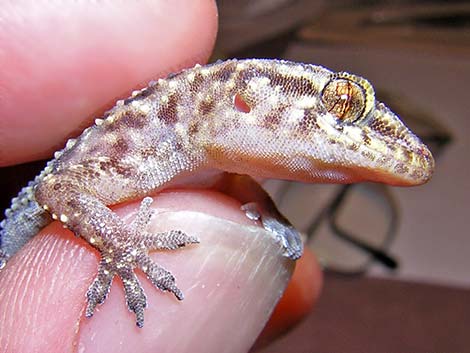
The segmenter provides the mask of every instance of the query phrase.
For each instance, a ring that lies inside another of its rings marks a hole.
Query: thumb
[[[174,274],[178,285],[186,297],[181,303],[168,293],[162,293],[155,289],[138,270],[138,275],[148,298],[148,307],[145,312],[145,324],[142,329],[136,328],[134,315],[127,311],[121,281],[115,280],[106,302],[98,308],[91,319],[84,319],[85,293],[96,272],[98,258],[83,241],[64,230],[56,223],[49,226],[9,263],[0,280],[0,347],[7,352],[71,352],[77,349],[89,352],[115,351],[124,352],[145,352],[149,351],[168,352],[247,352],[265,324],[285,288],[294,267],[293,262],[281,255],[282,251],[265,230],[251,223],[239,209],[240,204],[225,195],[209,191],[172,191],[155,196],[153,206],[158,210],[148,231],[154,232],[172,229],[179,229],[200,238],[201,243],[178,250],[152,253],[153,260]],[[138,209],[138,203],[132,203],[115,210],[126,220]]]

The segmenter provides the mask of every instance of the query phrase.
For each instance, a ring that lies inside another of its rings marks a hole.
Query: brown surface
[[[362,352],[470,352],[470,290],[439,286],[373,278],[345,278],[326,276],[324,290],[315,311],[291,332],[263,351],[263,353],[290,352]]]

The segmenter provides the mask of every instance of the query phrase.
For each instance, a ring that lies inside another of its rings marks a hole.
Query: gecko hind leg
[[[197,238],[186,234],[180,231],[172,231],[156,233],[148,233],[146,229],[153,214],[150,205],[153,200],[149,197],[145,197],[142,202],[137,215],[133,222],[127,227],[131,234],[127,244],[116,246],[108,245],[101,250],[102,259],[99,266],[97,275],[88,290],[87,294],[88,302],[85,315],[90,318],[93,314],[96,305],[103,303],[106,298],[115,275],[119,276],[123,282],[128,309],[136,314],[136,325],[143,328],[144,318],[144,310],[147,305],[146,297],[141,285],[134,271],[135,268],[139,268],[145,273],[147,277],[159,290],[172,292],[180,301],[184,298],[182,291],[176,286],[175,277],[167,270],[153,262],[148,255],[148,250],[172,250],[190,244],[200,242]]]
[[[273,238],[284,248],[284,256],[288,257],[294,260],[300,258],[303,252],[303,246],[301,234],[299,232],[277,209],[274,204],[263,204],[255,202],[250,202],[241,206],[241,209],[249,219],[256,220],[261,222],[265,230],[272,234]]]
[[[301,257],[303,250],[303,246],[302,237],[300,233],[279,211],[271,198],[263,188],[253,179],[246,175],[241,175],[225,173],[215,188],[239,200],[242,204],[241,210],[244,211],[246,216],[250,219],[260,221],[264,229],[269,232],[276,242],[280,244],[284,250],[283,255],[291,259],[296,260]]]

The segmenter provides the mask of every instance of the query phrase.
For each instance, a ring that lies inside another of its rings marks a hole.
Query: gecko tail
[[[34,188],[42,177],[42,175],[37,177],[19,192],[18,196],[12,199],[10,208],[5,211],[5,219],[0,224],[0,270],[5,267],[7,260],[12,256],[20,249],[45,226],[52,221],[50,216],[36,201],[34,195]]]

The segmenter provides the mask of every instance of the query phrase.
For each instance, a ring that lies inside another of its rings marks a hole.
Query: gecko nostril
[[[240,112],[245,113],[249,113],[251,110],[251,108],[243,98],[240,94],[236,93],[233,99],[233,103],[236,109]]]

